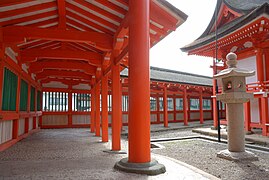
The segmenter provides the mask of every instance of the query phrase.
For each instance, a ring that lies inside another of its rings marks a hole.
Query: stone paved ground
[[[117,180],[148,179],[203,179],[214,178],[194,168],[191,168],[175,160],[171,160],[164,157],[152,154],[159,162],[165,164],[167,171],[165,174],[154,176],[139,175],[130,173],[125,173],[117,171],[113,169],[114,164],[127,155],[111,154],[105,153],[101,150],[109,150],[112,144],[108,143],[100,143],[100,137],[96,137],[90,133],[88,129],[53,129],[49,130],[42,130],[19,142],[10,148],[0,153],[0,179],[47,179],[95,179],[113,179]],[[125,151],[127,148],[127,142],[122,139],[122,147]]]
[[[216,157],[216,153],[224,149],[227,149],[227,145],[214,142],[194,139],[192,140],[188,140],[174,141],[158,143],[164,147],[160,149],[155,149],[151,152],[155,153],[169,156],[186,163],[198,168],[204,171],[222,179],[233,180],[265,180],[269,179],[269,152],[264,152],[252,150],[248,150],[255,153],[259,157],[259,161],[251,162],[233,162],[229,161]],[[162,132],[154,132],[150,135],[155,139],[162,138],[170,138],[192,136],[196,136],[200,135],[196,133],[192,133],[190,129],[183,130],[179,130]]]

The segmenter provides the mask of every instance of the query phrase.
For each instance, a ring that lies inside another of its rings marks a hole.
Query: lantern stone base
[[[114,168],[118,170],[130,173],[144,174],[151,175],[156,175],[161,174],[166,172],[166,169],[164,165],[157,163],[159,162],[153,159],[151,162],[147,163],[132,163],[128,162],[128,158],[124,158],[120,160],[120,161],[115,164]]]
[[[218,154],[217,152],[217,157],[233,161],[258,161],[258,157],[253,153],[248,151],[240,152],[232,152],[227,149],[222,151],[221,150]]]

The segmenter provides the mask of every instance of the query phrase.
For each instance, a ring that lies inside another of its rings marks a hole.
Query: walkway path
[[[158,161],[166,166],[167,172],[164,174],[156,176],[150,176],[119,172],[113,169],[114,164],[122,158],[128,156],[126,155],[112,154],[104,153],[103,150],[107,150],[111,147],[110,143],[100,143],[100,137],[96,137],[87,129],[53,129],[49,130],[42,130],[21,141],[10,148],[0,153],[0,179],[83,179],[118,179],[116,180],[127,179],[214,179],[216,178],[200,170],[173,159],[158,155],[153,155]],[[122,139],[123,150],[127,151],[127,142]]]

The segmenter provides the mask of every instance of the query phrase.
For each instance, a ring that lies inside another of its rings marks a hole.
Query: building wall
[[[253,57],[246,58],[238,61],[237,67],[240,68],[250,70],[255,70],[253,71],[257,72],[256,59],[256,57],[255,56],[251,56]],[[254,76],[251,76],[246,78],[246,82],[247,84],[250,83],[257,82],[257,74],[256,72]]]

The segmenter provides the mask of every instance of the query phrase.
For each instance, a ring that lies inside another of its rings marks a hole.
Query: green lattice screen
[[[10,71],[9,69],[5,68],[4,71],[4,75],[3,90],[2,106],[2,110],[9,111],[15,111],[16,109],[16,103],[17,93],[18,79],[17,75]]]
[[[37,111],[41,111],[41,91],[37,91]]]
[[[31,86],[30,101],[30,111],[35,111],[35,88]]]
[[[20,111],[27,111],[28,97],[28,83],[26,81],[22,80],[21,79],[20,94]]]

